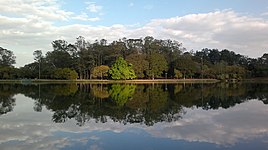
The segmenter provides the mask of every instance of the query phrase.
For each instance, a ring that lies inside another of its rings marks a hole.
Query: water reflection
[[[13,110],[13,109],[15,105],[15,101],[14,97],[15,93],[12,92],[12,86],[0,86],[0,115],[6,114],[7,113]]]
[[[116,140],[129,139],[123,142],[127,145],[134,145],[130,149],[145,149],[155,144],[155,149],[167,148],[171,149],[186,148],[191,149],[216,149],[212,144],[222,145],[223,149],[227,148],[238,149],[250,149],[254,148],[258,145],[260,149],[265,149],[268,141],[268,123],[267,110],[268,85],[262,84],[215,84],[203,85],[196,84],[190,85],[130,85],[126,84],[104,85],[70,84],[59,84],[55,85],[0,85],[1,107],[0,140],[1,149],[9,148],[42,149],[74,149],[80,146],[80,149],[86,149],[86,147],[105,149],[118,149],[120,145]],[[24,96],[28,97],[26,101]]]
[[[69,119],[74,118],[79,126],[94,118],[96,122],[101,122],[103,123],[107,121],[107,117],[111,118],[114,122],[121,122],[125,124],[130,123],[142,123],[148,125],[152,125],[155,123],[164,121],[169,122],[180,119],[182,114],[186,113],[185,108],[190,108],[194,107],[206,110],[223,108],[226,109],[249,100],[252,99],[258,99],[267,105],[268,87],[264,84],[221,84],[201,85],[197,84],[191,85],[172,84],[168,85],[140,85],[124,84],[102,85],[78,84],[64,84],[24,85],[1,84],[0,87],[0,101],[1,107],[0,111],[1,115],[10,112],[15,105],[14,95],[20,93],[35,100],[33,109],[38,112],[42,111],[42,106],[53,112],[52,120],[57,123],[62,123]]]

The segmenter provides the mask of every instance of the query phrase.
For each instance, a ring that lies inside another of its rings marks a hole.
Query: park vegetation
[[[0,47],[0,79],[62,79],[66,80],[81,79],[110,79],[117,80],[140,79],[159,79],[204,78],[210,78],[223,80],[249,78],[262,77],[268,77],[268,53],[258,58],[250,58],[226,49],[222,50],[214,49],[205,49],[187,52],[180,42],[172,40],[168,40],[156,39],[149,36],[139,39],[129,39],[123,38],[109,43],[104,39],[90,42],[80,35],[73,44],[63,40],[56,40],[52,42],[52,50],[43,55],[43,50],[36,50],[33,52],[34,62],[27,64],[23,67],[17,68],[13,67],[16,58],[11,50]]]

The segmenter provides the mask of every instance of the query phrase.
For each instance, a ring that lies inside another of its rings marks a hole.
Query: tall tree
[[[39,66],[39,72],[38,70],[39,74],[39,80],[41,77],[41,59],[43,58],[42,51],[41,50],[37,50],[33,52],[34,58],[34,60],[38,62]]]
[[[56,40],[51,43],[54,51],[67,51],[68,43],[67,41],[63,40]]]
[[[52,52],[47,52],[46,57],[47,62],[51,64],[56,68],[69,68],[71,67],[73,62],[72,63],[72,58],[70,54],[66,51],[50,51]]]
[[[134,68],[135,73],[137,76],[137,78],[144,78],[146,76],[146,72],[149,68],[149,63],[146,59],[146,56],[143,54],[131,54],[127,56],[126,59],[127,62],[133,65],[133,70]]]
[[[149,70],[147,72],[148,77],[152,78],[153,80],[156,76],[156,78],[160,78],[163,74],[165,72],[168,70],[168,64],[164,56],[158,53],[154,52],[152,53],[148,56],[149,68]]]
[[[89,71],[93,66],[94,63],[93,52],[90,51],[91,46],[89,42],[86,42],[85,38],[81,36],[79,36],[76,40],[74,47],[76,47],[76,52],[73,58],[74,60],[74,68],[76,69],[79,74],[80,79],[88,79],[89,77]]]
[[[193,61],[192,56],[192,55],[188,53],[185,53],[177,59],[176,62],[175,68],[180,71],[184,74],[184,78],[187,77],[188,77],[192,78],[194,75],[198,70],[198,68],[199,64],[197,62]]]
[[[11,66],[17,62],[15,60],[16,58],[11,50],[3,49],[5,48],[0,47],[0,66]]]
[[[220,62],[221,56],[220,52],[216,49],[212,49],[211,51],[210,49],[208,56],[211,62],[211,63],[215,65],[215,64]]]

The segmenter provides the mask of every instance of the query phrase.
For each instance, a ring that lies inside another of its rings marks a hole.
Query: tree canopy
[[[3,66],[8,67],[6,66],[11,66],[16,63],[16,59],[15,61],[16,58],[11,50],[3,49],[5,48],[0,47],[0,66],[3,67]]]
[[[108,76],[108,72],[110,68],[108,67],[110,66],[102,65],[101,66],[97,66],[93,68],[92,76],[93,78],[97,78],[101,79],[109,77]]]
[[[73,44],[61,39],[52,41],[52,49],[43,55],[41,50],[34,51],[34,62],[27,64],[23,67],[19,68],[14,68],[15,61],[15,57],[12,51],[0,47],[0,79],[31,78],[52,79],[56,78],[55,73],[61,69],[68,68],[76,72],[79,79],[103,78],[112,79],[130,79],[137,78],[141,79],[164,78],[215,78],[224,80],[235,79],[261,77],[268,77],[268,53],[258,58],[250,58],[226,49],[221,50],[204,48],[205,49],[187,52],[180,42],[168,39],[167,40],[159,39],[149,36],[137,39],[130,39],[124,38],[109,42],[105,39],[98,40],[90,42],[80,35]],[[110,68],[108,76],[108,67]]]
[[[132,79],[136,78],[136,76],[134,70],[132,69],[132,65],[127,63],[122,57],[119,57],[112,66],[110,70],[108,72],[111,78],[112,79],[117,80],[124,79],[124,80],[128,79]]]

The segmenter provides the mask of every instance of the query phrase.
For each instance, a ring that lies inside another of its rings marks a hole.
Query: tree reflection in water
[[[14,93],[15,91],[13,90],[13,86],[5,85],[0,85],[0,115],[2,115],[12,111],[15,105],[15,99],[14,97],[15,93]]]
[[[230,84],[222,83],[218,84],[185,84],[170,84],[166,85],[158,84],[151,85],[117,84],[90,84],[44,84],[40,85],[0,84],[0,116],[13,110],[15,103],[14,94],[22,94],[35,100],[35,105],[33,109],[36,111],[42,111],[42,106],[53,112],[52,120],[57,123],[63,123],[70,119],[75,119],[80,127],[90,120],[94,120],[98,122],[106,123],[108,119],[125,124],[130,123],[140,123],[150,126],[158,122],[171,122],[180,119],[186,112],[184,108],[200,107],[205,110],[222,108],[227,109],[250,99],[257,99],[262,101],[267,105],[268,89],[268,84]]]

